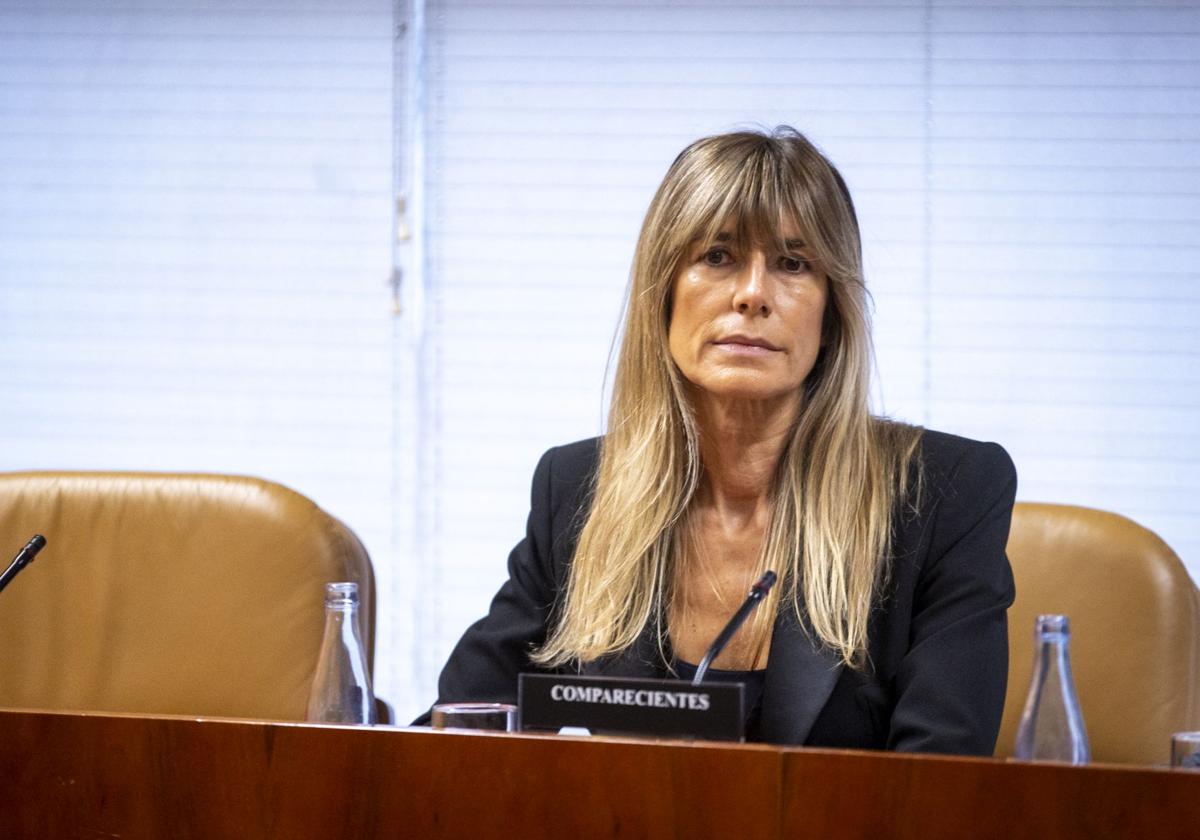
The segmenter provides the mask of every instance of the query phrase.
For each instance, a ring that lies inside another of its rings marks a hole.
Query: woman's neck
[[[698,662],[744,597],[761,570],[763,544],[771,517],[771,489],[776,469],[796,417],[798,405],[794,394],[775,402],[722,401],[707,394],[697,394],[693,402],[698,431],[703,476],[689,512],[668,623],[675,653],[686,661]],[[761,611],[732,641],[715,665],[719,668],[745,670],[766,667],[774,615],[773,605],[767,612]]]
[[[721,400],[704,395],[694,403],[699,435],[700,454],[704,473],[697,501],[730,525],[744,524],[762,516],[766,511],[772,480],[798,411],[798,403],[792,395],[782,400],[749,403],[745,401]]]

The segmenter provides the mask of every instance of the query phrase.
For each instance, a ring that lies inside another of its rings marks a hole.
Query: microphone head
[[[38,534],[29,540],[25,546],[17,555],[9,566],[0,575],[0,590],[6,588],[16,575],[29,565],[40,550],[45,546],[47,541],[44,536]]]
[[[776,582],[777,578],[776,573],[771,570],[767,570],[757,582],[753,586],[750,594],[760,598],[766,595]]]

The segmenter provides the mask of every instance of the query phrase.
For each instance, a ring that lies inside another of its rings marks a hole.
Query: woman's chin
[[[722,402],[732,402],[765,403],[790,400],[798,394],[800,387],[789,383],[781,383],[776,379],[749,375],[738,371],[738,375],[729,375],[718,377],[699,383],[693,382],[693,392],[697,398]]]

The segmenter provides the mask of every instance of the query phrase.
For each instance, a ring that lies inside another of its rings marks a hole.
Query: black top
[[[1014,465],[1002,447],[926,430],[919,445],[920,498],[894,510],[892,552],[889,577],[868,625],[868,667],[852,670],[821,644],[785,601],[775,618],[763,686],[759,727],[761,739],[771,743],[987,755],[993,751],[1003,709],[1007,676],[1007,609],[1015,595],[1005,549],[1016,486]],[[598,438],[551,449],[542,458],[534,474],[527,534],[509,556],[509,577],[492,602],[488,615],[468,629],[453,651],[439,679],[439,701],[516,701],[518,672],[540,670],[529,662],[529,651],[544,642],[555,604],[564,591],[575,544],[590,501],[589,494],[598,456]],[[651,621],[634,644],[617,654],[579,667],[583,673],[665,678],[667,670]]]
[[[744,690],[745,736],[748,741],[760,741],[759,722],[761,714],[761,705],[766,673],[766,669],[741,671],[735,670],[725,670],[709,668],[705,675],[706,679],[716,682],[739,683],[744,684]],[[689,683],[694,679],[699,666],[677,659],[674,664],[677,676],[682,680]]]

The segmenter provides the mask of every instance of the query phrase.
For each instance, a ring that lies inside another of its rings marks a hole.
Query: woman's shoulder
[[[577,491],[589,487],[592,483],[598,465],[601,445],[603,438],[595,437],[552,447],[542,455],[535,473],[535,483],[542,482],[548,483],[556,493]]]
[[[877,445],[907,477],[905,484],[921,486],[942,485],[976,477],[983,477],[1004,479],[1015,475],[1013,463],[1005,449],[998,443],[986,442],[910,424],[887,417],[873,417],[873,431]]]
[[[543,454],[535,471],[532,490],[533,504],[531,519],[548,523],[552,537],[551,554],[555,559],[555,574],[561,585],[565,585],[565,567],[574,553],[574,546],[590,503],[602,439],[597,437],[552,447]]]
[[[990,482],[1015,478],[1015,467],[1007,451],[999,443],[980,441],[945,432],[922,429],[918,445],[918,457],[926,478],[957,482],[983,480]]]
[[[543,461],[547,463],[552,475],[556,477],[565,477],[575,475],[589,475],[594,472],[599,458],[602,437],[593,437],[552,447],[543,456]]]
[[[542,455],[534,474],[534,496],[544,494],[550,499],[551,509],[557,511],[564,504],[576,509],[585,504],[592,486],[599,459],[602,438],[595,437],[553,447]]]
[[[939,431],[922,429],[909,470],[909,490],[915,492],[907,507],[910,516],[919,513],[929,514],[940,509],[943,515],[955,515],[955,511],[985,510],[998,503],[1010,508],[1015,497],[1017,482],[1016,469],[1007,451],[998,443],[981,441]]]

